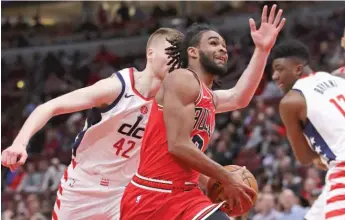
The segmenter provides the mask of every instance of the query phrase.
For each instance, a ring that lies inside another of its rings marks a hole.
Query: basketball
[[[222,192],[223,192],[223,188],[221,183],[217,180],[210,178],[207,184],[207,195],[211,200],[212,202],[217,203],[221,202],[225,200],[225,198]],[[242,174],[242,178],[244,182],[258,193],[258,187],[257,182],[254,176],[249,170],[245,169],[243,169]],[[243,210],[243,212],[241,212],[240,206],[235,206],[233,210],[229,210],[227,203],[220,209],[232,217],[240,216],[245,214],[250,210]],[[224,167],[231,172],[236,172],[243,168],[241,166],[233,165],[228,165]],[[255,204],[257,197],[257,193],[254,199],[253,197],[253,204]]]

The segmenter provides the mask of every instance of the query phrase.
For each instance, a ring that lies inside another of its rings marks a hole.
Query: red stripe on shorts
[[[345,162],[341,162],[336,165],[337,168],[341,168],[345,167]]]
[[[57,198],[56,201],[57,207],[60,209],[61,202],[60,199]]]
[[[326,219],[327,219],[340,216],[343,215],[345,215],[345,208],[341,209],[339,209],[327,212],[326,215]],[[345,216],[344,217],[345,219]]]
[[[335,189],[345,188],[345,184],[343,183],[335,183],[337,184],[333,184],[330,189],[330,191],[337,190]]]
[[[336,195],[338,196],[334,196],[329,199],[328,199],[326,203],[329,204],[340,201],[345,201],[345,195]]]
[[[328,179],[330,180],[338,178],[341,178],[345,177],[345,171],[337,171],[339,172],[332,173],[329,177]]]
[[[68,177],[68,166],[64,171],[64,175],[63,176],[65,181],[67,181]]]
[[[55,210],[53,210],[52,215],[53,220],[58,220],[58,218],[55,212]]]
[[[61,184],[59,184],[58,189],[59,192],[62,196],[63,188],[61,186]]]

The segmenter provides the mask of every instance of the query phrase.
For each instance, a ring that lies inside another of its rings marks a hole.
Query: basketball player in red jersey
[[[216,75],[222,75],[226,73],[228,56],[224,39],[215,31],[207,25],[201,24],[192,25],[188,30],[181,46],[176,46],[183,69],[175,70],[164,79],[163,85],[156,95],[142,145],[138,172],[126,188],[121,204],[121,220],[144,219],[150,220],[161,219],[230,219],[226,214],[217,210],[225,203],[213,204],[198,187],[198,179],[200,173],[219,180],[224,184],[225,200],[231,208],[238,204],[244,210],[250,210],[255,192],[243,183],[242,177],[236,172],[230,173],[223,167],[210,159],[203,153],[214,130],[215,124],[215,113],[229,111],[247,106],[256,90],[262,76],[269,53],[276,40],[278,34],[284,25],[285,19],[281,20],[282,10],[275,16],[276,4],[272,9],[267,19],[267,6],[263,8],[261,27],[257,31],[253,18],[250,22],[251,35],[256,46],[254,54],[246,70],[234,89],[212,92],[210,88]]]

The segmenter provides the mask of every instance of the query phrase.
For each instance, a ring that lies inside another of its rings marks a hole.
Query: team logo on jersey
[[[213,122],[209,122],[210,114],[210,110],[204,108],[198,107],[196,107],[195,110],[195,120],[193,128],[202,131],[206,131],[209,137],[211,136],[211,125],[209,125]],[[213,126],[212,127],[213,129]]]
[[[140,202],[141,196],[140,194],[136,199],[136,203],[138,204]]]
[[[126,98],[130,98],[131,97],[135,95],[128,94],[126,93],[124,97]]]
[[[140,109],[141,114],[147,114],[148,112],[148,107],[146,106],[142,106]]]
[[[139,139],[142,139],[145,128],[139,127],[138,127],[143,118],[142,114],[141,116],[140,114],[137,118],[136,122],[133,125],[125,123],[121,125],[119,129],[118,128],[118,132],[124,135],[132,137]]]

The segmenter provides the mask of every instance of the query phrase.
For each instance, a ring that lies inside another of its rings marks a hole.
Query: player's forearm
[[[19,133],[15,139],[13,143],[13,145],[21,145],[26,147],[28,143],[32,136],[42,128],[53,116],[53,112],[50,108],[43,104],[39,106],[33,111],[29,117],[25,122]]]
[[[229,182],[229,175],[228,171],[219,164],[215,162],[209,158],[202,152],[191,142],[190,143],[180,144],[174,146],[169,148],[169,152],[179,159],[184,164],[185,164],[190,168],[195,170],[209,177],[214,178],[223,182]]]
[[[262,78],[269,54],[269,52],[260,50],[256,48],[250,61],[250,62],[235,86],[235,88],[233,88],[236,92],[236,99],[240,100],[241,104],[242,104],[241,107],[244,107],[248,105],[257,89],[260,82]]]

